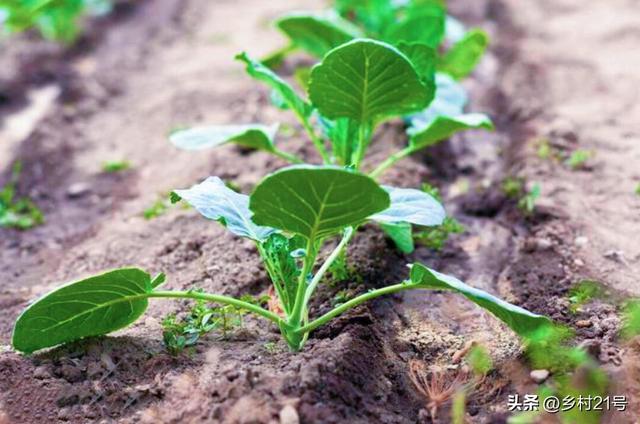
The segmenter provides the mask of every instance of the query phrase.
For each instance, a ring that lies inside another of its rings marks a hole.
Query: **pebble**
[[[583,247],[587,245],[589,241],[590,240],[586,237],[582,236],[576,238],[574,244],[579,247]]]
[[[550,374],[548,370],[544,369],[538,369],[540,370],[535,370],[531,371],[530,376],[530,377],[535,383],[540,384],[547,380]]]
[[[66,193],[69,198],[77,198],[81,197],[85,195],[91,191],[89,184],[82,182],[78,182],[70,185],[67,189]]]
[[[580,320],[576,321],[575,325],[580,328],[586,328],[592,326],[592,322],[589,320]]]
[[[285,405],[281,410],[279,414],[280,424],[299,424],[300,420],[299,416],[295,408],[291,405]]]
[[[72,382],[77,382],[83,379],[82,372],[78,367],[70,365],[63,365],[59,370],[60,376],[69,382],[74,383]]]
[[[51,377],[50,371],[48,366],[44,366],[35,367],[33,374],[33,378],[38,379],[46,379]]]

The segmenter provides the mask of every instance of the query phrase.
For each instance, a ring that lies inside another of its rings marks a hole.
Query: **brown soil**
[[[23,161],[25,173],[20,189],[43,207],[48,223],[27,233],[0,229],[0,343],[8,346],[12,324],[28,301],[65,281],[118,266],[134,265],[169,275],[168,288],[200,287],[212,292],[234,295],[264,293],[269,285],[254,248],[192,212],[176,208],[148,222],[140,214],[171,189],[188,186],[212,174],[232,181],[246,192],[264,175],[284,164],[262,153],[245,153],[233,147],[197,154],[176,151],[165,139],[172,127],[201,123],[292,121],[269,105],[268,92],[246,77],[232,56],[244,48],[257,57],[279,46],[281,39],[266,23],[283,12],[314,7],[309,0],[146,1],[127,7],[94,32],[82,49],[50,52],[51,59],[8,59],[0,77],[16,90],[3,91],[5,124],[24,106],[26,91],[41,99],[37,111],[29,114],[33,128],[0,131],[9,141],[0,150],[4,177],[15,160]],[[633,196],[634,180],[639,183],[636,92],[630,49],[639,36],[635,28],[640,17],[632,1],[616,0],[616,7],[584,5],[576,0],[524,3],[506,0],[452,1],[453,14],[489,30],[494,41],[491,52],[467,84],[476,110],[488,111],[497,120],[497,133],[469,133],[441,145],[427,155],[408,160],[384,176],[385,182],[414,187],[427,180],[442,189],[448,210],[468,228],[437,254],[421,246],[410,258],[399,256],[376,228],[365,228],[358,234],[350,261],[363,281],[344,281],[337,287],[323,287],[313,313],[327,310],[334,292],[345,288],[353,292],[398,281],[406,275],[405,263],[418,260],[528,308],[573,326],[577,320],[591,320],[592,326],[578,331],[579,340],[590,348],[613,376],[628,376],[615,389],[633,399],[638,390],[638,371],[631,368],[639,350],[616,343],[619,322],[615,307],[600,301],[573,315],[568,312],[567,290],[582,278],[598,279],[619,293],[638,294],[633,280],[640,270],[640,252],[632,235],[638,234],[640,199]],[[409,380],[408,361],[419,358],[430,365],[453,366],[452,357],[472,339],[488,347],[497,367],[467,401],[468,422],[505,422],[508,393],[535,393],[516,337],[492,317],[454,295],[417,291],[381,300],[356,308],[313,334],[302,354],[289,353],[275,330],[250,317],[245,328],[223,341],[213,335],[179,358],[168,356],[162,346],[160,321],[167,313],[187,310],[188,302],[153,302],[145,317],[131,328],[109,337],[86,341],[25,358],[6,348],[0,355],[0,423],[83,422],[153,422],[304,423],[361,422],[400,423],[431,422],[425,403]],[[543,196],[536,214],[527,218],[499,190],[506,175],[520,175],[542,183]],[[559,149],[587,148],[598,151],[586,170],[577,172],[536,157],[534,143],[545,136]],[[398,124],[385,127],[373,147],[372,161],[380,159],[404,142]],[[101,173],[102,162],[127,158],[135,167],[116,175]],[[281,144],[315,161],[298,130]],[[21,38],[20,49],[37,52],[41,43]],[[47,78],[30,77],[21,68],[27,61],[34,74],[50,72]],[[609,422],[633,422],[633,416],[609,416]],[[447,405],[434,421],[450,422]],[[51,87],[49,93],[36,90],[44,83]],[[609,26],[594,25],[608,17]]]

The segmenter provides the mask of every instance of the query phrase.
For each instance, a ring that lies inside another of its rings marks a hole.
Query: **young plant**
[[[356,39],[330,50],[322,61],[310,71],[307,91],[309,100],[304,99],[285,81],[264,65],[251,59],[244,53],[237,56],[245,65],[249,75],[265,83],[274,91],[277,105],[292,111],[317,149],[324,163],[360,168],[377,127],[392,118],[408,116],[425,110],[435,97],[436,82],[443,86],[456,83],[443,76],[435,79],[435,59],[430,49],[423,46],[403,46],[396,48],[389,44],[369,39]],[[173,144],[185,150],[199,150],[234,143],[250,148],[266,151],[292,163],[303,163],[302,159],[277,147],[275,141],[278,125],[268,127],[258,124],[242,125],[220,125],[176,131],[169,137]],[[444,87],[443,92],[437,101],[438,109],[429,111],[430,115],[412,125],[409,145],[380,164],[371,174],[376,177],[401,159],[445,139],[459,131],[476,128],[493,129],[491,122],[485,115],[460,113],[465,101],[455,100],[461,108],[455,107],[456,116],[443,116],[445,103],[450,104]]]
[[[20,162],[15,163],[10,180],[4,187],[0,188],[0,227],[7,227],[25,230],[32,228],[43,223],[44,219],[42,212],[32,201],[26,198],[22,198],[16,199],[16,188],[19,180],[22,167]]]
[[[124,160],[121,161],[108,161],[103,163],[102,168],[105,173],[116,173],[128,170],[132,167],[131,162]]]
[[[359,225],[369,221],[415,222],[421,225],[438,225],[445,217],[442,207],[430,196],[417,190],[382,187],[369,177],[350,170],[306,165],[286,168],[266,177],[249,197],[232,191],[219,178],[211,178],[187,190],[177,190],[176,194],[188,202],[204,216],[222,223],[233,234],[255,241],[281,306],[275,312],[241,299],[196,291],[172,291],[158,289],[165,279],[163,273],[153,278],[147,273],[137,268],[123,268],[71,283],[47,294],[28,307],[20,316],[15,325],[12,342],[15,349],[27,353],[86,337],[103,335],[130,325],[143,314],[151,298],[186,298],[244,309],[276,324],[291,350],[298,351],[302,349],[310,333],[339,315],[369,300],[385,295],[413,289],[433,289],[457,292],[497,316],[518,334],[526,335],[550,324],[549,319],[505,302],[449,276],[436,272],[418,263],[411,265],[409,278],[397,284],[368,291],[350,299],[318,317],[311,317],[310,301],[331,265],[350,241]],[[337,237],[339,241],[321,264],[317,263],[322,249]],[[393,196],[396,192],[410,196]]]
[[[430,48],[434,55],[440,50],[444,52],[437,57],[435,65],[439,71],[445,73],[458,80],[463,79],[471,73],[484,55],[489,40],[487,34],[479,29],[466,30],[460,22],[447,15],[446,4],[440,1],[411,0],[401,2],[390,0],[380,0],[365,2],[358,0],[336,0],[333,10],[322,12],[307,12],[287,14],[276,21],[275,26],[289,39],[289,45],[275,52],[263,60],[266,66],[274,67],[280,64],[287,55],[297,50],[301,50],[317,58],[321,58],[332,49],[353,39],[367,37],[388,43],[402,49],[401,45]]]
[[[79,20],[84,14],[91,14],[95,15],[107,13],[111,8],[111,0],[0,0],[0,29],[10,33],[21,32],[34,28],[38,30],[44,38],[66,43],[72,43],[77,37],[80,31]]]

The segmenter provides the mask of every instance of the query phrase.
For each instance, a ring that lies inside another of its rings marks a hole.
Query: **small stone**
[[[580,328],[586,328],[592,326],[592,322],[589,320],[580,320],[576,321],[575,325]]]
[[[70,185],[67,189],[66,193],[69,198],[79,198],[85,195],[91,191],[89,184],[82,182],[78,182]]]
[[[33,374],[33,378],[38,379],[46,379],[51,377],[51,375],[50,370],[48,366],[43,365],[35,368]]]
[[[589,241],[588,237],[580,236],[575,239],[574,244],[578,247],[583,247],[587,245]]]
[[[280,424],[299,424],[300,422],[299,416],[295,408],[291,405],[285,405],[281,410],[279,414]]]
[[[82,371],[78,367],[70,365],[63,365],[59,370],[60,376],[69,382],[73,383],[83,380]]]
[[[538,369],[540,370],[535,370],[531,371],[530,376],[530,377],[535,383],[540,384],[547,380],[550,374],[548,370],[544,369]]]
[[[583,261],[580,259],[575,259],[574,261],[574,265],[578,267],[583,267],[585,265],[584,261]]]
[[[67,421],[70,420],[72,414],[70,408],[66,407],[64,408],[62,408],[59,410],[57,415],[59,420],[63,421]]]

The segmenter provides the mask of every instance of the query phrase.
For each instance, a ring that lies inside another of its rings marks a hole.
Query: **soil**
[[[229,180],[246,192],[267,173],[285,164],[265,154],[229,147],[197,154],[176,151],[165,139],[171,128],[204,123],[294,122],[269,105],[269,92],[246,77],[233,56],[244,48],[257,57],[279,47],[283,41],[267,23],[284,12],[319,7],[309,0],[184,0],[149,0],[122,5],[116,14],[95,26],[79,47],[68,50],[26,36],[18,39],[0,59],[1,107],[0,183],[6,179],[15,160],[24,163],[20,190],[44,209],[47,224],[27,232],[0,229],[0,356],[0,423],[84,422],[365,423],[450,422],[448,404],[433,418],[409,377],[408,364],[413,359],[454,372],[457,353],[471,340],[488,347],[496,368],[467,399],[467,420],[476,423],[506,422],[508,394],[536,392],[516,337],[494,318],[455,295],[433,292],[405,293],[360,306],[312,334],[302,354],[289,353],[275,329],[249,317],[244,328],[223,339],[213,334],[177,358],[165,353],[160,322],[169,313],[188,310],[189,302],[153,302],[144,318],[127,330],[25,357],[9,350],[12,322],[29,301],[63,282],[115,267],[132,265],[168,275],[167,289],[202,288],[210,292],[234,295],[265,293],[269,284],[254,247],[190,211],[174,207],[155,219],[145,220],[142,212],[175,188],[187,187],[211,174]],[[496,133],[469,132],[397,166],[383,177],[384,182],[416,188],[425,180],[441,188],[449,212],[464,224],[467,232],[453,237],[440,253],[421,247],[409,257],[402,257],[375,227],[364,227],[357,235],[350,259],[358,278],[323,287],[312,314],[328,309],[337,290],[353,293],[399,281],[406,276],[406,264],[417,260],[577,329],[578,342],[588,347],[616,382],[612,390],[631,399],[629,413],[606,416],[609,423],[636,422],[639,398],[638,344],[622,344],[616,337],[620,322],[615,302],[600,300],[570,314],[567,293],[572,285],[587,277],[604,283],[614,298],[639,295],[635,277],[640,271],[640,252],[638,243],[640,198],[633,193],[640,180],[636,70],[640,57],[630,53],[638,40],[640,15],[633,0],[614,0],[615,6],[576,1],[452,0],[452,14],[491,33],[492,49],[472,78],[465,82],[473,100],[470,109],[488,112],[497,121]],[[506,176],[519,176],[541,184],[543,195],[534,214],[526,217],[500,189]],[[573,171],[558,160],[540,159],[535,152],[544,137],[561,156],[579,148],[596,151],[583,170]],[[399,122],[383,128],[372,147],[371,164],[404,143]],[[298,127],[280,140],[281,146],[314,162],[317,158]],[[133,169],[115,175],[101,172],[105,160],[130,160]],[[577,321],[590,321],[590,327],[577,327]]]

